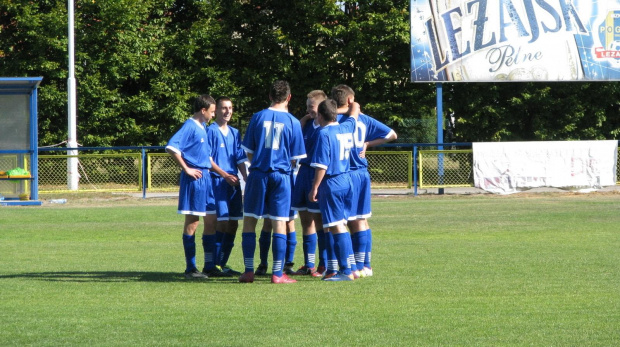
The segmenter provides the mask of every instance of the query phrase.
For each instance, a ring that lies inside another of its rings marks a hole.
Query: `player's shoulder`
[[[370,116],[364,113],[362,113],[360,112],[358,116],[358,120],[363,122],[366,123],[377,122],[377,120]]]
[[[290,112],[282,110],[274,110],[274,114],[275,113],[280,117],[294,123],[300,123],[298,119],[293,115]]]
[[[206,129],[204,123],[201,123],[193,118],[188,118],[183,124],[180,130],[183,131],[206,131]]]
[[[329,127],[325,126],[321,127],[316,130],[319,137],[320,136],[328,136],[330,132],[330,131]]]
[[[366,124],[376,124],[385,125],[385,124],[373,117],[367,114],[361,113],[360,112],[358,119],[360,121]]]

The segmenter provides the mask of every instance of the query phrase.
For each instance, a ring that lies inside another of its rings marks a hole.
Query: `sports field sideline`
[[[374,233],[373,264],[375,276],[346,283],[326,283],[308,276],[295,284],[274,286],[266,276],[251,284],[241,284],[230,278],[197,282],[183,279],[184,262],[179,253],[182,216],[176,215],[176,198],[143,199],[125,195],[97,194],[67,194],[68,203],[61,205],[45,203],[39,207],[1,207],[0,217],[0,345],[91,345],[328,346],[409,346],[413,345],[508,346],[612,346],[620,344],[620,230],[620,193],[615,191],[585,194],[565,193],[516,194],[508,197],[483,194],[466,195],[374,196],[371,224]],[[229,262],[233,268],[242,268],[239,239]]]

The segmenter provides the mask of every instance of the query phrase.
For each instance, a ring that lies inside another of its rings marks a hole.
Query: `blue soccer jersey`
[[[354,146],[352,133],[355,129],[355,118],[348,117],[339,124],[332,123],[321,129],[318,136],[314,153],[310,164],[312,167],[326,169],[326,177],[347,173],[350,169],[350,158],[351,152]]]
[[[212,149],[212,160],[224,171],[233,175],[237,175],[238,171],[237,165],[248,160],[245,152],[241,148],[241,142],[239,133],[237,129],[233,127],[227,126],[224,131],[219,127],[217,123],[212,123],[207,129],[209,143]],[[242,194],[240,186],[232,186],[227,183],[223,177],[213,171],[211,173],[213,194],[214,196],[218,221],[229,220],[241,220],[243,215]]]
[[[394,131],[384,124],[360,112],[353,137],[354,139],[354,148],[351,154],[351,170],[354,170],[368,167],[368,163],[366,158],[361,158],[359,154],[363,149],[365,143],[376,139],[389,137]],[[346,115],[338,114],[338,122],[342,123],[343,122],[350,117]]]
[[[328,228],[334,226],[345,223],[350,214],[350,205],[352,197],[352,186],[349,174],[350,161],[349,157],[353,146],[353,137],[352,133],[355,128],[355,118],[349,118],[340,124],[330,124],[321,129],[319,133],[314,154],[310,166],[326,170],[324,179],[321,181],[318,192],[319,207],[322,218],[324,228]]]
[[[176,132],[169,141],[166,148],[180,155],[189,167],[202,169],[202,177],[198,179],[188,176],[183,170],[180,174],[180,185],[179,192],[178,213],[202,216],[215,213],[215,208],[211,185],[210,178],[206,169],[211,168],[211,161],[210,157],[211,151],[205,126],[192,118],[184,123],[179,131]]]
[[[182,126],[181,129],[174,134],[169,141],[166,148],[176,153],[180,154],[188,166],[195,168],[211,168],[211,160],[210,162],[211,149],[208,141],[207,132],[204,125],[190,117]]]
[[[290,113],[272,108],[268,108],[253,115],[244,137],[242,144],[242,148],[247,152],[253,154],[250,170],[258,170],[266,173],[276,171],[287,173],[292,173],[292,168],[291,161],[301,159],[306,157],[301,128],[299,121],[294,117]]]
[[[315,124],[314,120],[309,120],[305,125],[302,130],[305,148],[307,157],[300,160],[300,163],[303,164],[310,165],[311,160],[313,156],[316,147],[315,145],[317,140],[318,134],[321,129],[320,125]]]
[[[225,133],[220,128],[217,123],[212,123],[207,129],[208,139],[212,152],[211,156],[214,162],[224,171],[237,176],[238,170],[237,165],[248,160],[245,152],[241,147],[241,141],[239,132],[235,127],[228,126]],[[216,172],[211,172],[212,175],[219,176]]]

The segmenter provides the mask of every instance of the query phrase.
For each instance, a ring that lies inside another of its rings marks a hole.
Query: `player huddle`
[[[272,251],[272,283],[295,283],[288,275],[310,275],[328,281],[349,281],[359,277],[372,276],[371,257],[371,232],[366,219],[371,216],[370,201],[370,178],[365,157],[366,148],[394,140],[397,134],[387,126],[360,112],[353,90],[344,84],[332,88],[330,99],[321,91],[311,91],[307,97],[307,114],[299,121],[287,111],[291,96],[290,85],[285,81],[280,80],[273,83],[269,92],[271,106],[253,115],[242,141],[237,130],[228,125],[232,114],[232,101],[226,97],[216,100],[205,94],[195,100],[193,115],[169,141],[166,150],[182,169],[180,183],[178,213],[185,215],[183,238],[186,263],[185,278],[231,277],[239,274],[239,282],[251,283],[256,275],[266,275],[268,249]],[[227,264],[240,219],[243,219],[242,247],[245,269],[243,273],[232,270]],[[299,212],[303,235],[304,265],[294,272],[292,261],[296,242],[293,221],[295,212]],[[202,239],[205,260],[203,271],[197,270],[195,235],[201,215],[205,221]],[[258,243],[262,260],[255,272],[254,257],[257,246],[256,233],[257,221],[264,218],[265,222]],[[238,172],[246,182],[242,201]],[[295,179],[292,173],[298,163],[299,169]],[[214,124],[206,126],[215,114]],[[246,174],[246,161],[251,164]],[[316,262],[317,247],[319,258]]]

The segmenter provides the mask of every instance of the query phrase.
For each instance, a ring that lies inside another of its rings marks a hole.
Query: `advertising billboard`
[[[546,81],[620,81],[620,0],[411,0],[411,81],[416,82],[483,82]]]

